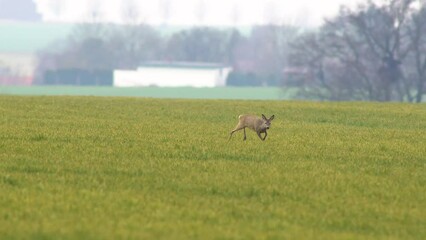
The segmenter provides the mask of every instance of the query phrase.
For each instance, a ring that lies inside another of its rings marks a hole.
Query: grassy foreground
[[[307,103],[267,101],[182,100],[94,97],[26,97],[0,96],[0,239],[284,239],[426,239],[426,105],[350,103]],[[265,142],[261,142],[253,132],[248,132],[248,140],[244,143],[240,131],[228,142],[228,133],[236,124],[239,113],[272,114],[276,116]]]

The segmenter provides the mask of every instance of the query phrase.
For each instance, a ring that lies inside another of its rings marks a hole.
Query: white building
[[[114,70],[114,80],[113,85],[117,87],[143,87],[147,86],[170,87],[217,87],[226,86],[226,80],[232,68],[223,66],[218,64],[191,63],[185,62],[167,63],[161,62],[150,63],[144,64],[136,70]]]

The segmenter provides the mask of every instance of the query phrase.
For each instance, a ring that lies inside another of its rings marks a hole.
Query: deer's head
[[[274,115],[273,115],[269,118],[265,118],[267,117],[263,114],[262,113],[262,118],[263,122],[262,127],[264,129],[269,129],[271,125],[271,121],[274,119]]]

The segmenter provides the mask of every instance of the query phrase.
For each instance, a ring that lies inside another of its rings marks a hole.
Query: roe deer
[[[264,116],[266,115],[262,114],[262,118],[257,117],[259,116],[249,115],[240,115],[239,117],[239,121],[237,125],[234,130],[231,131],[229,140],[232,136],[234,132],[244,129],[244,142],[246,139],[246,134],[245,129],[246,127],[251,129],[256,132],[260,139],[263,141],[265,140],[267,135],[267,131],[270,127],[271,126],[271,122],[274,118],[273,114],[269,119]],[[262,139],[261,133],[265,134],[263,138]]]

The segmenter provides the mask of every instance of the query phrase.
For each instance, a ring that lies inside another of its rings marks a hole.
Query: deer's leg
[[[263,140],[264,141],[265,140],[267,136],[267,132],[265,130],[264,134],[265,133]]]
[[[233,130],[232,130],[230,134],[230,138],[229,138],[230,140],[234,132],[238,131],[244,128],[245,127],[240,127],[238,124],[237,127]]]
[[[246,138],[246,131],[244,126],[244,139],[243,139],[245,142]]]
[[[257,132],[258,137],[263,141],[264,139],[262,137],[260,132]]]

